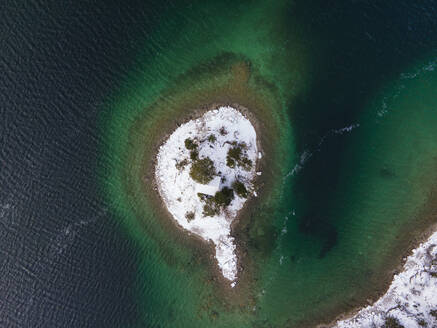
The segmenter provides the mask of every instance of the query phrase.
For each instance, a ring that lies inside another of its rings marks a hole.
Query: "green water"
[[[431,222],[427,214],[435,201],[431,192],[436,180],[437,130],[437,76],[431,43],[413,50],[400,43],[375,46],[365,32],[358,38],[350,24],[362,17],[360,7],[348,12],[350,4],[339,5],[325,15],[323,5],[316,2],[310,4],[278,2],[257,2],[229,3],[204,2],[194,5],[169,6],[148,38],[138,40],[142,50],[103,107],[100,124],[103,136],[101,161],[99,167],[102,189],[112,207],[113,217],[138,247],[138,265],[135,302],[140,310],[138,326],[165,327],[299,327],[306,323],[330,320],[342,311],[363,303],[368,296],[382,286],[389,273],[398,263],[412,236]],[[240,237],[247,243],[250,278],[241,288],[224,294],[211,271],[211,262],[197,242],[183,236],[164,217],[154,204],[147,171],[154,153],[154,139],[167,125],[205,103],[222,101],[240,103],[253,111],[266,125],[266,144],[270,157],[264,176],[269,187],[247,217]],[[395,45],[405,51],[401,57],[391,57]],[[351,131],[341,129],[352,125]]]

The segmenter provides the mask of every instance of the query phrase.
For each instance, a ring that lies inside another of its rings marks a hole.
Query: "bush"
[[[248,192],[245,186],[242,182],[236,180],[233,184],[232,186],[235,191],[239,197],[243,198],[247,198],[248,194]]]
[[[389,316],[387,317],[386,318],[384,324],[382,327],[383,328],[404,328],[404,326],[400,324],[399,320],[398,319],[394,317]]]
[[[191,167],[190,172],[190,177],[197,182],[198,182],[202,184],[206,184],[210,182],[213,178],[215,174],[215,169],[214,164],[210,158],[206,157],[206,158],[195,161]]]
[[[223,189],[217,192],[216,193],[214,197],[214,201],[217,206],[220,207],[228,206],[234,198],[234,194],[233,189],[227,188],[229,187],[224,187]]]
[[[187,212],[185,215],[185,217],[189,223],[191,221],[195,218],[195,213],[191,211],[192,212]]]
[[[201,193],[197,193],[197,195],[201,201],[206,201],[207,198],[211,196],[208,196],[208,195]]]
[[[243,168],[244,170],[249,171],[252,167],[252,161],[246,157],[243,151],[247,148],[245,142],[237,144],[235,141],[230,144],[234,146],[232,147],[228,150],[228,153],[226,159],[226,163],[228,167],[233,168],[237,165]]]
[[[191,151],[190,152],[190,159],[194,161],[195,161],[199,158],[198,157],[199,154],[197,150],[193,150]]]
[[[433,310],[431,310],[430,313],[430,315],[434,317],[436,320],[437,318],[437,309]]]
[[[249,171],[252,167],[252,161],[246,157],[244,157],[239,163],[239,164],[244,170]]]
[[[207,140],[212,143],[214,143],[216,140],[216,136],[212,134],[208,136]]]
[[[239,145],[232,147],[228,150],[227,158],[228,157],[238,162],[240,159],[242,151],[242,147]]]
[[[211,217],[219,214],[219,209],[214,206],[211,204],[205,204],[203,208],[203,213],[201,213],[205,216],[211,216]]]
[[[234,190],[227,187],[225,187],[216,193],[214,197],[209,196],[199,193],[198,192],[198,197],[205,203],[203,207],[203,216],[214,216],[219,214],[222,208],[229,205],[234,198]]]
[[[219,132],[222,136],[227,135],[228,132],[227,131],[224,126],[220,128]]]
[[[176,163],[175,165],[178,170],[182,170],[189,162],[188,163],[188,159],[185,159],[181,161]]]
[[[227,155],[226,161],[226,165],[231,168],[235,168],[236,162],[235,164],[235,160],[231,158],[228,156]]]
[[[184,144],[185,142],[185,147],[189,150],[193,150],[197,149],[198,146],[192,139],[188,138],[186,140],[185,138]]]

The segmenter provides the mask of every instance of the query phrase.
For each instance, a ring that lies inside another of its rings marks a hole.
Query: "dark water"
[[[328,300],[349,303],[366,287],[362,282],[373,275],[366,269],[381,266],[378,261],[380,248],[390,250],[397,232],[386,231],[387,241],[381,237],[381,227],[408,224],[408,218],[393,220],[422,204],[431,186],[422,180],[410,184],[406,196],[395,193],[408,183],[395,177],[417,177],[416,167],[432,168],[435,146],[435,73],[425,68],[434,65],[437,54],[437,2],[386,1],[378,4],[365,1],[300,1],[282,4],[279,12],[261,3],[206,2],[192,7],[190,2],[177,1],[135,2],[123,3],[106,1],[98,4],[72,1],[7,1],[0,4],[0,327],[128,327],[285,326],[329,312]],[[284,190],[271,227],[260,229],[254,240],[266,267],[260,275],[257,311],[227,311],[217,305],[218,319],[211,319],[215,310],[205,310],[198,305],[215,297],[209,287],[195,286],[204,268],[190,270],[191,251],[179,251],[183,264],[163,265],[155,244],[134,237],[114,205],[118,200],[102,188],[102,180],[112,181],[111,162],[115,159],[102,149],[118,151],[124,145],[115,143],[100,123],[101,117],[115,112],[120,126],[129,121],[131,108],[117,106],[130,86],[139,84],[142,95],[124,102],[139,109],[178,74],[182,73],[199,61],[209,59],[224,51],[243,54],[271,81],[277,84],[283,105],[281,109],[290,117],[289,139],[284,142],[290,151],[290,163],[284,163],[284,172],[301,163],[303,168],[298,174],[284,177]],[[334,130],[360,123],[361,132],[337,135]],[[337,275],[345,279],[344,293],[334,293],[343,286],[326,278]],[[416,79],[401,79],[418,71],[425,72]],[[372,243],[357,237],[365,234],[373,239]],[[229,27],[226,20],[240,22]],[[270,32],[263,34],[263,26],[268,26]],[[307,150],[308,160],[301,160]],[[323,148],[318,147],[327,135]]]

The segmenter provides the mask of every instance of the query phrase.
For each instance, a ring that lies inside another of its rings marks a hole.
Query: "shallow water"
[[[0,302],[0,324],[9,327],[35,326],[50,327],[284,327],[299,327],[306,322],[329,320],[340,312],[364,302],[396,266],[415,230],[426,227],[432,219],[428,214],[433,209],[437,142],[436,87],[437,27],[435,2],[386,1],[376,6],[365,2],[338,1],[334,4],[321,1],[285,3],[205,1],[195,5],[178,2],[88,4],[8,1],[0,12],[1,72],[0,82],[1,114],[0,229],[0,289],[8,302]],[[247,265],[251,272],[250,293],[243,289],[241,297],[223,294],[212,279],[211,264],[204,250],[171,230],[171,222],[162,224],[162,213],[157,212],[145,194],[143,165],[161,125],[155,122],[171,121],[206,100],[222,100],[226,90],[230,101],[246,102],[272,122],[265,122],[275,138],[272,169],[265,174],[273,180],[274,190],[249,213],[249,224],[243,235],[249,256],[257,266]]]

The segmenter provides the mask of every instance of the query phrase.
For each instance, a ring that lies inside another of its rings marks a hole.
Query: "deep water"
[[[323,1],[239,1],[155,1],[103,2],[5,1],[0,7],[0,327],[300,327],[330,320],[381,292],[414,238],[436,221],[437,107],[437,1],[331,2]],[[168,122],[173,122],[203,103],[213,101],[234,101],[252,109],[265,125],[266,143],[272,151],[263,174],[270,189],[251,209],[239,234],[248,253],[247,278],[235,292],[224,292],[214,277],[206,250],[176,231],[151,201],[152,188],[146,169],[152,160],[154,139]]]

